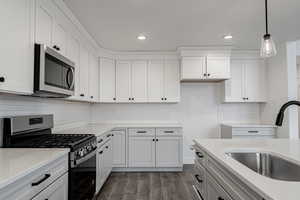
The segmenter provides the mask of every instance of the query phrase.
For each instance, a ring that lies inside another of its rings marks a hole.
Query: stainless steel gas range
[[[97,143],[95,135],[83,134],[52,134],[53,122],[53,115],[33,115],[31,116],[19,116],[7,117],[3,119],[3,147],[16,148],[70,148],[69,159],[69,200],[92,200],[95,194],[96,182],[96,159]]]

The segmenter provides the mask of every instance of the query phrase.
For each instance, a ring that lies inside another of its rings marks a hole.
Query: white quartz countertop
[[[276,139],[214,139],[195,139],[194,142],[205,150],[208,154],[221,163],[225,167],[249,186],[255,191],[264,196],[268,198],[265,199],[282,200],[299,200],[299,196],[300,182],[295,182],[281,181],[269,178],[258,174],[237,161],[224,154],[227,152],[237,151],[264,152],[273,152],[273,153],[289,160],[298,163],[300,166],[300,140]]]
[[[0,189],[12,183],[34,171],[46,165],[59,158],[69,153],[69,149],[56,149],[50,148],[52,149],[28,148],[0,148]]]
[[[277,126],[270,124],[254,124],[248,123],[250,124],[242,123],[244,124],[238,123],[222,123],[222,125],[228,126],[236,128],[277,128]]]
[[[118,122],[119,123],[92,123],[85,125],[77,127],[72,128],[68,128],[63,130],[54,131],[54,133],[59,134],[93,134],[97,136],[99,136],[105,133],[114,129],[121,128],[156,128],[154,127],[161,128],[166,128],[170,127],[174,128],[178,128],[182,127],[182,124],[175,122],[160,122],[162,123],[156,122],[132,122],[134,123],[126,122],[122,123]]]

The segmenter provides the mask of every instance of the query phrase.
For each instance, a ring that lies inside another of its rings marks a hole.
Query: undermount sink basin
[[[257,173],[270,178],[285,181],[293,181],[295,182],[300,181],[300,165],[298,165],[283,158],[277,156],[270,153],[252,152],[228,152],[230,153],[226,153],[226,154],[249,168]]]

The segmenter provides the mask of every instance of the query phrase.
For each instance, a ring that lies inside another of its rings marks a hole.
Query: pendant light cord
[[[266,25],[266,34],[269,34],[268,25],[268,0],[265,0],[265,11]]]

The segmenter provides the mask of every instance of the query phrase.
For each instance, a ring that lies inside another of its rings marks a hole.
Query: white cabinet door
[[[119,131],[112,131],[113,136],[112,139],[113,159],[113,167],[126,167],[126,132],[121,130]]]
[[[231,63],[231,79],[225,81],[225,102],[242,102],[245,94],[244,93],[244,66],[243,61],[239,60],[232,60]]]
[[[98,60],[96,56],[92,54],[89,54],[89,97],[91,101],[96,102],[99,100],[99,73]]]
[[[117,102],[131,102],[131,63],[128,61],[117,61],[116,66],[116,96]]]
[[[116,91],[115,93],[116,87],[116,78],[115,61],[111,59],[101,58],[100,61],[100,77],[99,75],[100,81],[100,102],[115,102],[116,100]]]
[[[131,97],[133,98],[133,102],[147,102],[147,64],[148,66],[147,61],[133,61],[131,67]]]
[[[156,167],[182,167],[182,155],[181,157],[182,151],[182,138],[180,137],[157,137],[156,140]]]
[[[104,144],[105,147],[103,151],[104,153],[104,173],[103,171],[105,179],[104,181],[105,181],[111,172],[112,168],[113,153],[112,150],[112,143],[110,139],[108,142]]]
[[[103,146],[97,150],[97,158],[96,156],[97,162],[96,179],[96,192],[98,192],[101,188],[105,181],[105,163],[104,150],[105,146]]]
[[[31,200],[46,200],[44,199],[51,200],[68,200],[68,173],[67,173],[61,177],[54,182],[40,193]]]
[[[148,101],[151,102],[164,102],[164,64],[163,60],[151,60],[153,61],[149,61],[148,72]]]
[[[33,0],[10,0],[8,1],[1,1],[0,11],[1,13],[0,21],[1,25],[1,43],[0,52],[1,56],[0,85],[0,91],[25,94],[33,94],[33,66],[34,64],[33,59],[34,55],[33,27],[31,27],[34,19],[31,18],[33,9]],[[51,25],[52,21],[50,16],[49,22]]]
[[[72,61],[75,63],[75,97],[79,97],[80,95],[80,42],[76,39],[73,37],[69,37],[68,41],[67,50],[67,57]]]
[[[180,100],[180,89],[179,70],[179,64],[178,60],[165,60],[164,73],[164,96],[166,100],[164,101],[169,102],[179,102]]]
[[[206,70],[206,58],[204,57],[183,57],[181,63],[181,80],[193,80],[202,79],[204,78],[204,74]]]
[[[61,54],[65,56],[66,56],[66,52],[67,42],[68,34],[66,29],[63,25],[56,21],[53,31],[54,31],[53,36],[52,47]]]
[[[263,60],[247,60],[245,63],[245,95],[246,101],[253,102],[261,102],[266,101],[266,68]]]
[[[229,79],[230,77],[230,58],[228,57],[207,57],[206,78],[209,79],[218,79],[216,80],[225,79]]]
[[[80,47],[80,96],[83,100],[85,99],[86,101],[89,97],[89,77],[89,53],[87,49],[82,45]]]
[[[44,44],[50,47],[52,47],[52,40],[53,40],[52,36],[55,24],[55,18],[53,13],[53,9],[51,9],[51,8],[48,1],[46,0],[37,0],[36,3],[36,18],[35,37],[36,43]]]
[[[155,138],[153,137],[129,137],[129,145],[128,143],[129,155],[128,162],[129,167],[155,167]]]

